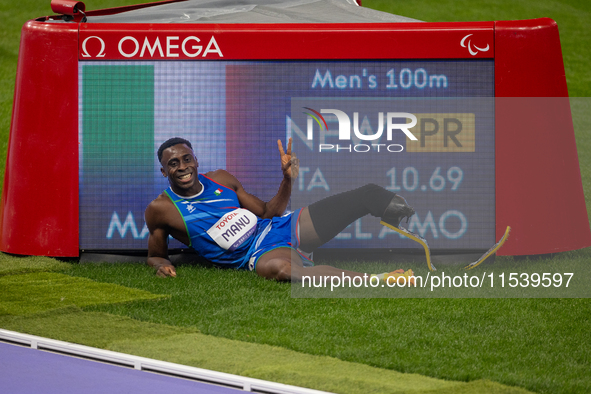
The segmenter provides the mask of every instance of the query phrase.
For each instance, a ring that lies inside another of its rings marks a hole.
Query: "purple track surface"
[[[0,342],[0,392],[14,394],[66,394],[70,393],[99,394],[139,393],[144,394],[159,393],[168,393],[183,394],[187,393],[224,394],[244,393],[243,391],[214,385],[146,372],[118,366],[33,349]]]

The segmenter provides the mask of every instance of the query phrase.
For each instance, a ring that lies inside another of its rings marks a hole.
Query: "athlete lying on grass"
[[[168,178],[170,187],[149,204],[144,215],[149,231],[147,264],[156,269],[159,277],[176,276],[176,272],[168,256],[168,239],[169,235],[192,248],[203,257],[219,267],[254,270],[259,275],[267,279],[286,280],[300,280],[304,274],[309,277],[342,276],[361,277],[367,274],[344,270],[324,265],[315,266],[307,256],[317,248],[330,240],[357,219],[368,214],[378,217],[391,225],[398,227],[401,220],[414,214],[414,210],[408,206],[404,198],[379,186],[371,184],[326,198],[306,207],[289,213],[285,212],[290,197],[292,181],[298,175],[299,161],[291,151],[291,138],[286,153],[278,140],[283,177],[277,194],[267,203],[245,191],[239,181],[231,174],[224,170],[217,170],[202,174],[198,174],[198,163],[189,141],[179,138],[172,138],[163,143],[158,150],[158,158],[163,176]],[[388,277],[411,276],[413,271],[397,270],[391,273],[377,274],[383,281]]]

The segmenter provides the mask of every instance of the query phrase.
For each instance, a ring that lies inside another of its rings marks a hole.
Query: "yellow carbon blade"
[[[430,251],[428,244],[426,240],[420,236],[404,228],[400,227],[396,227],[389,224],[383,221],[379,223],[397,232],[402,235],[411,239],[417,242],[422,245],[425,251],[428,267],[430,271],[434,271],[437,269],[431,264]]]
[[[472,263],[465,267],[466,271],[474,268],[481,264],[484,261],[498,250],[504,243],[508,238],[509,236],[510,230],[510,226],[507,226],[506,230],[502,238],[486,252],[476,261]]]

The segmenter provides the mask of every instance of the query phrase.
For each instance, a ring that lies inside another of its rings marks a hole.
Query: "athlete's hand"
[[[296,154],[291,152],[292,138],[289,138],[287,149],[287,152],[284,151],[283,146],[281,140],[277,140],[278,147],[280,154],[281,158],[282,170],[284,177],[289,179],[293,179],[297,178],[299,171],[299,159],[297,159]]]
[[[157,275],[164,278],[167,277],[177,277],[176,272],[174,266],[170,265],[163,265],[158,268],[156,275]]]

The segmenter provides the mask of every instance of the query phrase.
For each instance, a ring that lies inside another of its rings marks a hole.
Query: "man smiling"
[[[168,239],[169,235],[192,248],[203,257],[219,267],[250,270],[267,279],[286,280],[300,280],[304,274],[308,277],[321,277],[332,276],[367,277],[367,274],[344,270],[324,265],[314,266],[308,256],[318,247],[329,241],[351,223],[361,217],[370,214],[396,227],[404,217],[410,218],[415,211],[406,204],[405,199],[376,185],[369,184],[354,190],[332,196],[292,212],[285,213],[290,196],[292,180],[298,176],[299,161],[291,151],[291,138],[285,151],[280,140],[278,146],[283,177],[276,195],[268,203],[246,192],[239,181],[230,173],[222,169],[202,174],[198,173],[198,162],[189,141],[176,137],[165,141],[158,150],[158,158],[163,176],[168,178],[170,187],[148,205],[144,215],[149,231],[147,263],[155,269],[160,277],[176,276],[176,271],[168,256]],[[412,271],[398,270],[376,275],[382,280],[404,276],[410,279]]]

